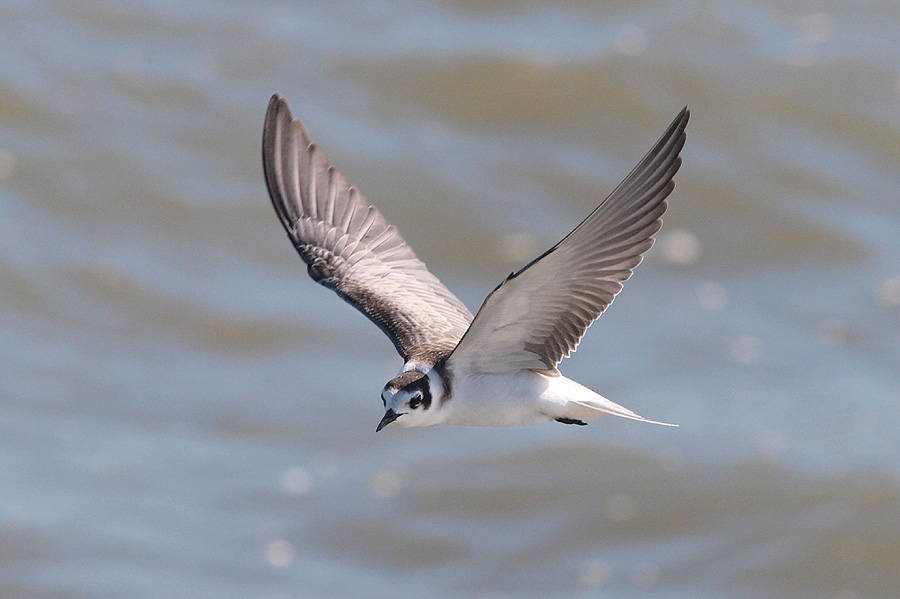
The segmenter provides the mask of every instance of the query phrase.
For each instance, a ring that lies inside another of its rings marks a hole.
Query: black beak
[[[376,428],[376,432],[380,431],[383,428],[397,419],[401,414],[396,413],[393,409],[389,409],[385,412],[384,416]]]

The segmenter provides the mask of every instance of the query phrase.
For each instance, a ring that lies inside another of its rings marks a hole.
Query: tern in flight
[[[405,362],[398,375],[386,383],[380,395],[386,409],[376,431],[395,421],[400,426],[425,426],[437,424],[481,426],[518,426],[550,421],[580,425],[603,414],[662,424],[646,419],[560,374],[559,362],[572,353],[589,326],[605,311],[652,245],[679,169],[689,112],[686,106],[650,151],[612,193],[588,217],[558,243],[506,279],[489,294],[475,316],[420,261],[398,232],[328,160],[282,97],[276,94],[270,101],[265,121],[262,144],[265,179],[275,211],[313,280],[329,288],[375,323],[390,339]]]

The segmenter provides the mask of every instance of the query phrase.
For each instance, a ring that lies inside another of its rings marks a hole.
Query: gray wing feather
[[[661,218],[667,207],[666,198],[674,188],[674,176],[681,164],[680,152],[684,144],[689,112],[686,106],[657,143],[607,199],[562,241],[501,283],[486,299],[462,340],[448,360],[449,367],[484,373],[503,373],[526,369],[555,374],[558,363],[573,351],[589,326],[611,303],[653,242],[652,236],[661,228]]]
[[[472,319],[471,312],[420,262],[395,228],[330,164],[322,151],[313,143],[301,122],[293,118],[288,102],[277,94],[270,101],[263,132],[263,164],[267,186],[275,211],[314,280],[333,290],[363,313],[386,333],[404,359],[432,363],[449,354],[463,335]]]

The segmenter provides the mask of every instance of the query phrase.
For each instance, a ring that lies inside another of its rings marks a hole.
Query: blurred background
[[[894,2],[731,1],[559,2],[334,2],[1,0],[0,19],[0,598],[170,597],[779,597],[855,599],[896,596],[900,583],[900,142],[900,7]],[[382,414],[380,389],[402,364],[388,340],[362,316],[309,279],[269,205],[260,165],[261,128],[268,98],[283,93],[329,157],[397,227],[431,269],[474,310],[501,279],[561,238],[617,185],[686,103],[693,109],[683,164],[658,243],[617,300],[563,366],[564,373],[649,418],[681,424],[676,430],[607,417],[582,428],[549,424],[508,430],[441,427],[373,431]]]

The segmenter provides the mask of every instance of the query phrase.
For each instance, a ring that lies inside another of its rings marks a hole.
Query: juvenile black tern
[[[381,396],[386,411],[375,431],[393,422],[405,427],[440,424],[482,426],[516,426],[551,421],[584,426],[586,420],[609,414],[657,424],[561,375],[557,365],[574,351],[589,326],[606,310],[651,246],[675,183],[673,178],[680,166],[689,111],[685,106],[659,140],[617,188],[565,238],[506,279],[488,295],[475,317],[421,262],[397,231],[327,159],[292,113],[288,102],[277,93],[270,101],[265,120],[262,145],[265,179],[275,211],[313,280],[329,288],[375,323],[389,337],[405,363],[398,374],[384,386]]]

